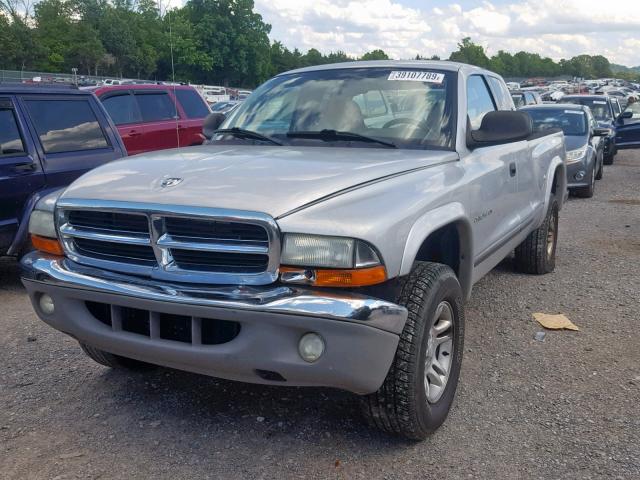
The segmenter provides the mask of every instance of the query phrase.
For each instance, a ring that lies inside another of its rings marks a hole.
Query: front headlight
[[[63,255],[63,249],[57,237],[54,212],[56,202],[62,190],[52,193],[44,197],[36,203],[35,209],[31,213],[29,221],[29,231],[32,245],[38,250],[47,253],[57,255]]]
[[[381,264],[379,258],[372,247],[362,241],[344,237],[337,237],[300,234],[285,234],[281,259],[282,265],[328,268],[362,268]]]
[[[57,237],[54,214],[53,212],[40,210],[34,210],[31,214],[29,221],[29,233],[33,235],[37,235],[42,237],[53,238]]]
[[[332,287],[355,287],[371,285],[382,282],[386,280],[386,270],[374,248],[363,241],[350,238],[301,234],[284,234],[281,258],[280,278],[283,282]]]
[[[583,148],[570,151],[567,152],[567,163],[574,163],[580,161],[585,156],[587,148],[583,146]]]

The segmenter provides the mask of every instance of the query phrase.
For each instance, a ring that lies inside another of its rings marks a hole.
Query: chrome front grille
[[[214,209],[119,202],[106,202],[79,200],[60,200],[57,207],[58,228],[66,254],[73,260],[82,264],[164,280],[195,283],[260,285],[271,283],[277,279],[280,250],[280,237],[276,222],[269,216],[261,213]]]

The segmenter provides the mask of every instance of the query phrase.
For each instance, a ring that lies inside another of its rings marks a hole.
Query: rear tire
[[[546,218],[542,225],[537,229],[530,233],[527,237],[515,250],[515,268],[520,272],[532,274],[544,274],[552,272],[555,268],[559,218],[559,209],[557,200],[552,196]]]
[[[86,355],[96,362],[104,366],[116,369],[139,370],[149,370],[155,368],[154,365],[132,359],[109,353],[83,343],[79,344]]]
[[[378,391],[362,398],[363,413],[372,425],[386,432],[415,440],[421,440],[434,431],[444,422],[452,405],[458,381],[463,356],[464,316],[462,291],[455,274],[451,268],[442,264],[426,262],[416,262],[401,291],[398,302],[408,308],[408,318],[400,338],[395,357],[383,384]]]

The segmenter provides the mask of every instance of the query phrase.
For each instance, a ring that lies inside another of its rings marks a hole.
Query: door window
[[[0,157],[15,155],[25,155],[25,146],[18,127],[14,111],[8,103],[3,108],[3,101],[0,99]]]
[[[468,78],[467,91],[467,112],[472,129],[478,129],[485,114],[496,109],[495,105],[486,83],[483,77],[479,75],[474,75]]]
[[[96,116],[88,100],[67,99],[63,100],[40,99],[36,100],[26,99],[25,103],[45,153],[69,152],[105,148],[109,146]]]
[[[173,102],[167,92],[161,92],[137,93],[136,91],[135,96],[139,107],[143,122],[150,122],[175,119],[177,113],[176,108]]]
[[[193,119],[204,118],[211,112],[200,95],[196,91],[188,89],[176,89],[175,94],[185,113],[188,118]]]
[[[112,119],[115,125],[120,125],[141,122],[141,117],[134,98],[130,93],[126,92],[121,94],[113,95],[101,99],[102,103]]]

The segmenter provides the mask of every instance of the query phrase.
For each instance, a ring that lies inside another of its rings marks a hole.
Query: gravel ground
[[[236,383],[165,369],[145,374],[110,371],[89,361],[74,341],[38,321],[19,282],[16,263],[0,260],[0,324],[3,334],[0,340],[0,477],[18,479],[129,478],[455,478],[640,478],[640,344],[637,331],[640,314],[640,152],[622,152],[599,183],[593,200],[571,199],[561,214],[557,272],[543,277],[515,274],[506,260],[476,286],[467,311],[466,349],[457,400],[447,421],[437,433],[422,443],[405,442],[379,433],[362,424],[356,400],[350,394],[326,389],[275,388]],[[542,342],[533,338],[542,329],[532,320],[532,312],[565,313],[581,331],[547,332]]]

